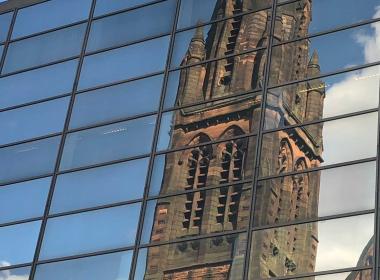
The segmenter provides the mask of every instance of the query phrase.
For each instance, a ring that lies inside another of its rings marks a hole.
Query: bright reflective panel
[[[163,75],[159,75],[150,77],[100,89],[76,95],[74,106],[70,122],[70,128],[75,128],[118,120],[124,118],[133,116],[145,113],[154,112],[158,110],[162,87]]]
[[[72,133],[67,136],[60,166],[61,170],[69,169],[121,159],[145,154],[150,152],[151,148],[153,133],[155,127],[156,115],[146,117],[104,126]]]
[[[44,64],[79,55],[82,45],[84,34],[86,27],[85,23],[45,34],[14,42],[10,44],[7,53],[3,70],[3,74],[12,72]]]
[[[37,266],[36,273],[34,279],[37,280],[82,280],[86,279],[97,280],[128,280],[132,257],[132,251],[127,251],[118,253],[102,255],[87,258],[83,258],[59,262],[45,264]]]
[[[8,13],[2,14],[0,16],[0,42],[4,42],[6,40],[8,33],[10,24],[12,19],[13,13],[11,12],[12,13]]]
[[[175,0],[169,0],[164,2],[119,14],[93,21],[92,24],[87,47],[88,52],[115,46],[119,46],[125,44],[130,43],[149,38],[153,36],[162,35],[170,33],[172,27],[175,11]]]
[[[5,280],[27,280],[29,279],[30,267],[22,267],[24,268],[20,268],[5,270],[0,270],[0,279]]]
[[[72,91],[78,60],[73,60],[66,62],[57,64],[18,74],[0,78],[0,108],[4,108],[18,105],[30,102],[63,94],[68,94]]]
[[[49,138],[8,147],[0,149],[0,164],[1,168],[0,175],[0,183],[5,183],[30,178],[35,176],[46,175],[53,172],[57,154],[61,137],[58,136]]]
[[[67,0],[63,1],[57,0],[50,0],[42,3],[18,10],[14,28],[13,27],[12,38],[20,37],[39,32],[83,20],[88,18],[92,0]]]
[[[93,55],[87,56],[84,61],[79,84],[79,89],[83,89],[96,86],[103,84],[124,80],[139,76],[146,75],[153,72],[164,71],[169,43],[169,36],[159,38],[136,44]]]
[[[41,222],[39,220],[35,222],[25,223],[12,226],[0,227],[0,267],[32,262],[40,229]]]
[[[297,278],[295,279],[304,280],[308,280],[312,279],[319,280],[358,280],[362,279],[364,280],[368,279],[369,280],[374,279],[374,274],[372,270],[360,270],[356,271],[340,273],[323,275],[315,276],[303,277]]]
[[[50,186],[51,181],[51,177],[50,177],[3,186],[0,189],[0,224],[14,221],[43,216],[44,210],[46,205],[46,201]]]
[[[145,158],[107,166],[76,172],[59,175],[55,187],[50,213],[56,213],[97,206],[126,201],[135,199],[142,198],[145,184],[145,179],[147,172],[149,159]]]
[[[140,210],[140,205],[139,203],[88,212],[49,219],[47,225],[40,255],[40,259],[48,259],[85,253],[119,248],[129,246],[134,244],[135,237]]]
[[[0,137],[0,145],[46,135],[57,132],[60,132],[63,128],[64,123],[66,118],[66,114],[70,98],[66,97],[64,98],[58,99],[21,108],[3,112],[0,112],[0,129],[3,133]]]
[[[245,253],[245,246],[247,237],[244,233],[237,235],[229,235],[178,243],[171,244],[140,249],[138,256],[136,271],[134,279],[186,279],[195,275],[201,279],[224,279],[229,280],[242,279]]]
[[[113,12],[124,9],[132,8],[133,7],[152,2],[154,2],[154,0],[97,0],[95,10],[95,16],[96,16]]]
[[[368,265],[373,265],[374,248],[374,216],[370,214],[306,224],[295,225],[265,230],[254,231],[253,235],[249,274],[251,279],[264,279],[276,276],[295,275],[305,273]],[[280,264],[267,266],[259,260],[263,260],[267,264]]]

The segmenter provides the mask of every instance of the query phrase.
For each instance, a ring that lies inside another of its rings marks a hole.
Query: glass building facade
[[[324,280],[380,280],[379,150],[380,38],[380,2],[375,0],[11,0],[0,5],[0,280],[238,280],[289,279]]]

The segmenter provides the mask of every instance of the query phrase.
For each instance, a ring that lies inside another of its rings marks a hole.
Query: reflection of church
[[[207,104],[179,110],[173,120],[171,148],[194,145],[199,147],[167,155],[161,193],[191,190],[197,191],[183,195],[159,199],[157,204],[151,237],[151,241],[178,240],[182,238],[248,228],[250,214],[251,190],[242,184],[227,185],[245,178],[252,178],[254,169],[255,143],[253,137],[236,140],[229,139],[258,131],[261,101],[261,94],[241,96],[220,101],[211,101],[216,97],[229,97],[234,94],[261,88],[267,59],[266,52],[260,51],[227,58],[181,70],[177,99],[178,106],[210,100]],[[224,237],[208,239],[190,246],[178,244],[149,248],[145,279],[240,279],[240,272],[243,268],[246,238],[233,238]],[[255,279],[314,271],[318,242],[316,224],[308,226],[294,226],[269,230],[253,240],[251,279]],[[270,26],[270,11],[265,10],[213,24],[204,40],[203,27],[197,28],[181,65],[194,64],[213,57],[221,57],[267,45]],[[254,218],[255,225],[289,222],[293,220],[314,217],[318,214],[319,173],[297,175],[274,182],[263,183],[258,187]],[[319,166],[322,152],[322,124],[303,128],[297,128],[264,135],[261,159],[261,173],[266,176],[273,169],[277,174]],[[268,92],[268,108],[265,121],[268,127],[277,127],[281,124],[296,124],[320,119],[322,115],[324,94],[324,84],[320,79]],[[319,74],[318,56],[315,52],[310,59],[308,42],[300,41],[293,44],[274,48],[270,80],[277,82],[307,78]],[[305,0],[280,8],[277,14],[274,43],[306,36],[311,18],[311,0]],[[236,15],[242,11],[255,10],[270,2],[263,0],[218,0],[214,12],[214,19]],[[225,139],[225,142],[210,145],[206,142]],[[205,187],[220,186],[224,187],[204,190]]]

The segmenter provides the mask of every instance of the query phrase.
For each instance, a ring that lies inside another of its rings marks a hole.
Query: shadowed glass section
[[[92,0],[67,0],[63,1],[57,0],[50,0],[42,3],[18,10],[14,28],[12,34],[12,39],[54,28],[87,19],[90,11],[91,4]]]
[[[75,128],[118,120],[136,115],[158,111],[163,79],[163,75],[159,75],[130,82],[100,89],[76,95],[74,106],[70,123],[70,128]]]
[[[0,248],[1,246],[0,257],[1,261],[0,263],[0,267],[4,267],[19,264],[25,263],[32,262],[40,229],[41,221],[37,221],[35,222],[25,223],[12,226],[0,227]]]
[[[93,21],[92,24],[87,47],[88,52],[106,48],[130,43],[145,39],[154,36],[170,33],[173,22],[175,11],[175,0],[169,0],[157,4],[115,15]]]
[[[96,86],[103,84],[129,79],[134,77],[146,75],[153,72],[164,71],[169,43],[169,36],[159,38],[136,44],[93,55],[88,56],[85,58],[79,83],[79,89],[83,89]]]
[[[131,8],[144,4],[152,2],[155,2],[155,0],[97,0],[95,10],[95,16],[99,16],[100,15],[118,11],[119,10]]]
[[[153,133],[155,126],[156,116],[150,116],[142,118],[113,124],[77,132],[68,134],[66,140],[60,167],[61,171],[69,169],[112,161],[145,154],[150,152],[151,148]]]
[[[86,27],[86,24],[81,24],[45,34],[14,42],[10,44],[7,53],[3,70],[3,74],[41,65],[68,58],[78,55],[80,53]]]
[[[10,25],[13,15],[13,13],[11,12],[9,13],[1,14],[0,17],[0,42],[4,42],[6,40],[8,33]]]
[[[0,145],[38,137],[61,131],[63,128],[64,122],[66,118],[66,113],[69,102],[69,97],[58,99],[21,108],[8,111],[0,112],[0,129],[3,133],[0,137]]]
[[[289,226],[263,230],[254,231],[253,235],[249,274],[251,279],[264,279],[281,276],[295,275],[305,273],[360,266],[373,265],[373,258],[375,249],[373,236],[374,232],[374,215],[370,214],[345,218]],[[260,259],[264,259],[267,263],[271,264],[275,263],[279,265],[263,266],[260,265]],[[289,253],[289,247],[293,250]]]
[[[85,279],[98,280],[129,280],[129,274],[132,258],[132,251],[127,251],[118,253],[102,255],[91,257],[71,260],[40,265],[37,266],[36,273],[34,279],[37,280],[68,280],[66,279],[75,280],[81,280]]]
[[[1,78],[0,81],[0,108],[4,108],[18,105],[63,94],[69,94],[72,90],[74,79],[75,77],[78,60],[73,60],[66,62],[57,64],[22,73]]]
[[[235,234],[191,241],[185,241],[171,244],[140,249],[138,256],[136,271],[134,279],[178,279],[185,278],[189,275],[195,275],[203,279],[224,279],[229,280],[242,279],[245,253],[246,253],[246,234]]]
[[[15,184],[3,186],[0,189],[0,212],[2,213],[0,217],[0,224],[20,220],[31,218],[40,217],[43,215],[51,181],[51,177],[46,178],[23,182]]]
[[[47,223],[43,242],[40,255],[40,259],[47,259],[105,250],[129,246],[134,244],[135,237],[140,210],[140,203],[87,212],[55,218],[50,218]]]
[[[56,184],[50,212],[51,214],[62,212],[92,207],[126,201],[141,198],[143,195],[149,159],[145,158],[143,159],[135,160],[117,164],[70,173],[59,175]]]
[[[49,138],[8,147],[0,149],[0,164],[1,168],[0,175],[0,183],[5,183],[30,178],[35,176],[46,175],[53,172],[61,136]]]
[[[0,279],[9,280],[15,279],[18,280],[27,280],[29,279],[30,267],[24,267],[20,268],[5,270],[1,270],[0,273]]]

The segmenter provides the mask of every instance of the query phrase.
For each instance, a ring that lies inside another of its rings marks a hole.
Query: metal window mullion
[[[80,54],[77,68],[70,101],[67,112],[64,126],[61,140],[59,146],[58,152],[55,165],[49,192],[48,195],[43,218],[38,238],[35,252],[33,260],[29,277],[29,280],[33,280],[36,270],[43,241],[45,231],[48,219],[50,208],[52,201],[55,185],[57,178],[59,170],[60,163],[62,156],[64,148],[65,141],[68,131],[70,120],[75,98],[75,93],[77,89],[79,81],[80,74],[84,58],[85,51],[89,35],[91,23],[93,16],[96,4],[96,0],[92,0],[92,4],[89,13],[86,29],[83,40],[82,48]]]
[[[13,12],[11,22],[9,27],[6,39],[4,43],[3,53],[2,53],[0,61],[0,77],[5,63],[5,61],[6,55],[9,47],[12,34],[18,11],[17,7],[16,9],[13,10]]]
[[[380,279],[380,247],[379,249],[380,243],[380,114],[378,114],[377,140],[377,144],[376,175],[376,182],[375,211],[375,217],[374,224],[375,222],[374,233],[374,264],[373,262],[374,270],[374,279]],[[379,93],[379,99],[380,97],[380,78],[378,87]],[[380,111],[380,102],[378,105]]]

